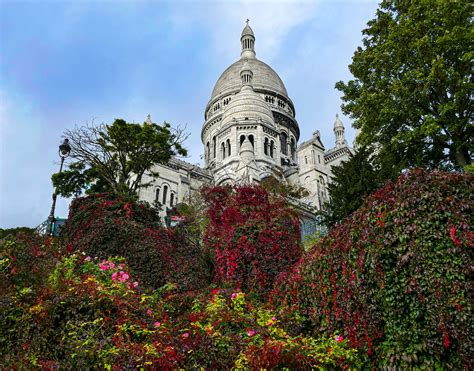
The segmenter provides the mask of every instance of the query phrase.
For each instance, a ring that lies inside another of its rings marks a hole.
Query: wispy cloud
[[[35,1],[0,1],[0,52],[2,56],[0,102],[0,227],[38,224],[46,217],[50,207],[52,188],[49,175],[58,170],[57,148],[63,130],[92,121],[109,122],[118,117],[141,123],[149,113],[157,123],[166,120],[174,124],[187,124],[191,136],[186,144],[189,149],[191,162],[197,162],[202,152],[200,132],[203,121],[203,112],[215,82],[226,67],[240,57],[240,34],[247,18],[255,32],[257,57],[271,65],[282,78],[295,104],[303,141],[316,129],[321,131],[325,144],[329,147],[333,142],[332,124],[340,103],[339,94],[333,90],[335,81],[348,78],[347,65],[353,52],[360,41],[360,30],[375,12],[377,0],[257,1],[155,1]],[[60,199],[57,215],[67,215],[67,201]]]
[[[186,3],[191,8],[189,12],[183,11],[182,3],[171,12],[171,20],[174,30],[190,30],[194,25],[199,24],[206,28],[206,38],[210,37],[212,44],[212,49],[217,57],[227,61],[238,58],[240,50],[240,33],[244,26],[246,19],[250,19],[250,24],[256,34],[256,45],[257,53],[264,57],[267,61],[271,61],[281,48],[285,47],[283,40],[293,28],[306,22],[314,17],[319,1],[298,1],[294,0],[282,1],[266,1],[244,0],[242,1],[230,1]],[[203,7],[203,3],[209,6]]]

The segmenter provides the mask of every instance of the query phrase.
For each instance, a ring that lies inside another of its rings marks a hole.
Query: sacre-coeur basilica
[[[140,190],[140,199],[152,203],[156,201],[160,203],[166,208],[170,208],[183,201],[194,191],[206,184],[222,185],[227,184],[257,183],[268,177],[273,177],[281,181],[306,187],[310,195],[299,201],[301,209],[307,210],[307,222],[311,220],[311,211],[321,210],[327,199],[327,185],[331,177],[331,168],[348,159],[354,149],[348,145],[345,137],[343,124],[336,114],[334,125],[335,145],[328,150],[324,145],[318,130],[314,131],[312,137],[301,143],[299,125],[296,119],[296,109],[279,75],[269,66],[257,58],[255,48],[255,34],[247,22],[240,37],[241,47],[240,58],[226,69],[217,80],[208,103],[204,111],[204,121],[201,132],[201,139],[203,144],[205,165],[201,167],[173,157],[167,164],[156,165],[155,171],[159,173],[159,177],[154,179],[151,186]],[[152,121],[149,115],[146,121]],[[302,224],[304,230],[305,220]]]

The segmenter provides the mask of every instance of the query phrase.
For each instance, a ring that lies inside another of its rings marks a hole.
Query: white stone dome
[[[261,89],[269,91],[275,92],[288,98],[288,93],[281,79],[273,69],[265,63],[255,58],[242,58],[227,68],[218,79],[214,87],[210,101],[219,95],[233,92],[239,90],[241,86],[240,72],[244,64],[247,63],[249,68],[253,71],[254,76],[252,80],[253,87],[257,90]]]
[[[243,86],[240,82],[240,76],[239,78],[239,82],[241,89],[237,94],[233,95],[231,100],[224,112],[222,118],[222,124],[226,124],[233,119],[242,120],[256,120],[260,119],[269,124],[273,124],[274,121],[273,114],[269,106],[261,96],[253,90],[251,86]],[[252,81],[252,86],[253,84],[254,78]]]

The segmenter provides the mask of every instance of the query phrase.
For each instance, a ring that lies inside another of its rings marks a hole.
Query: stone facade
[[[201,139],[203,143],[205,164],[203,168],[174,158],[166,165],[157,165],[155,170],[159,172],[159,178],[154,180],[153,186],[141,191],[140,198],[150,202],[157,201],[166,206],[171,207],[184,200],[189,193],[198,189],[201,185],[210,183],[218,185],[232,183],[259,182],[268,177],[273,177],[281,181],[305,186],[310,194],[303,202],[310,209],[321,209],[327,200],[327,187],[331,174],[331,167],[347,159],[354,150],[348,145],[344,135],[344,127],[337,115],[334,125],[335,147],[327,150],[323,144],[319,131],[314,132],[312,138],[298,145],[300,134],[295,108],[280,77],[270,66],[257,59],[255,49],[255,36],[247,21],[241,36],[241,57],[223,72],[217,81],[204,113],[204,122],[201,133]]]

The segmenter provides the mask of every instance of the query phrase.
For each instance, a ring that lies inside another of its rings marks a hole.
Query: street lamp
[[[59,173],[63,172],[62,171],[63,166],[65,158],[69,156],[71,149],[68,138],[64,139],[63,143],[59,145],[58,153],[61,159],[61,161]],[[54,190],[52,197],[52,201],[53,199],[51,210],[48,218],[48,222],[47,235],[51,235],[53,232],[53,227],[55,220],[54,214],[55,210],[57,195],[56,190]]]

